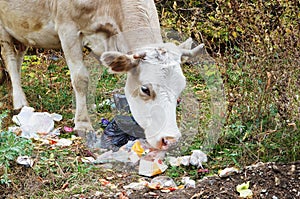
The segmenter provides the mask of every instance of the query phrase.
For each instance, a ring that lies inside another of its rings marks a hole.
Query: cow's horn
[[[202,44],[201,44],[194,48],[190,50],[185,49],[181,49],[182,55],[183,56],[191,57],[195,57],[196,55],[200,54],[200,53],[204,46],[203,42]]]

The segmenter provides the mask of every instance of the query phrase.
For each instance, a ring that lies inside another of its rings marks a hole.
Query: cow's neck
[[[141,28],[136,29],[129,31],[123,32],[116,35],[116,48],[120,51],[125,53],[128,52],[132,52],[138,49],[145,47],[151,46],[154,44],[158,44],[162,43],[162,37],[161,39],[160,29],[154,29],[150,27],[143,27]]]
[[[162,43],[162,39],[160,30],[160,26],[156,8],[153,1],[145,0],[123,0],[121,6],[122,4],[123,18],[121,32],[118,37],[126,41],[127,45],[128,51],[143,47],[155,43]]]

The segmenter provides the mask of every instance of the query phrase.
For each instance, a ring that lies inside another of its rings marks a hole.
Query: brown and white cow
[[[62,48],[71,74],[71,79],[76,98],[75,130],[85,132],[93,130],[87,111],[86,99],[89,75],[87,68],[83,65],[83,56],[82,52],[83,46],[89,47],[105,66],[109,67],[111,71],[119,73],[127,73],[125,92],[133,115],[140,126],[144,128],[147,140],[154,148],[165,149],[178,140],[181,135],[176,123],[176,100],[185,86],[185,79],[180,66],[182,56],[193,57],[200,51],[203,45],[198,46],[192,50],[185,50],[181,47],[190,46],[191,40],[178,47],[170,43],[163,43],[160,31],[160,27],[157,12],[153,0],[0,0],[0,36],[1,54],[11,79],[13,91],[13,101],[14,109],[19,109],[28,104],[24,93],[21,87],[21,65],[24,54],[28,46],[40,48]]]

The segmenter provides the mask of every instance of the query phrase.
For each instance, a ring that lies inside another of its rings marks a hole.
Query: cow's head
[[[176,122],[176,106],[178,97],[185,87],[186,83],[185,78],[181,69],[181,61],[183,56],[190,57],[196,56],[204,46],[202,44],[191,50],[187,50],[186,47],[191,45],[192,40],[188,40],[179,46],[169,43],[151,46],[144,48],[138,49],[132,54],[125,54],[118,52],[106,52],[101,55],[101,63],[110,68],[111,71],[116,73],[127,72],[127,79],[125,89],[125,94],[129,104],[133,116],[137,122],[145,131],[146,138],[149,144],[158,149],[165,149],[177,142],[181,135]]]

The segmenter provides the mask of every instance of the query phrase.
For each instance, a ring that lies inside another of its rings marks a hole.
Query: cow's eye
[[[149,96],[151,96],[150,90],[147,86],[143,85],[142,87],[141,85],[141,91],[145,94]]]

